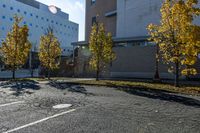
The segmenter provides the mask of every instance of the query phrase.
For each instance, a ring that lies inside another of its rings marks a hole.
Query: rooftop
[[[61,17],[69,19],[69,14],[68,14],[64,12],[61,12],[63,11],[59,8],[55,6],[52,7],[55,7],[56,12],[54,12],[54,13],[49,10],[49,6],[35,0],[14,0],[16,1],[27,5],[40,10],[50,13],[54,14]]]

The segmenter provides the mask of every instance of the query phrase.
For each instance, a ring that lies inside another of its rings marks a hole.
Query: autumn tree
[[[115,59],[115,54],[112,49],[113,48],[113,44],[112,37],[111,33],[106,34],[104,28],[103,24],[97,24],[93,25],[90,37],[89,46],[89,48],[91,52],[91,57],[90,64],[92,68],[96,71],[96,80],[99,80],[99,75],[101,71],[105,68],[107,63],[109,63],[113,60]]]
[[[43,67],[44,66],[48,71],[48,79],[50,79],[50,71],[58,68],[59,64],[59,58],[61,55],[61,51],[60,44],[58,40],[55,36],[53,32],[53,28],[49,27],[46,32],[45,35],[41,36],[39,50],[39,59]]]
[[[14,17],[14,21],[15,20],[11,30],[7,35],[6,39],[2,42],[1,53],[2,51],[3,59],[4,63],[12,69],[13,75],[13,80],[15,77],[15,73],[16,69],[17,69],[23,66],[26,62],[27,61],[31,46],[30,42],[28,40],[28,34],[29,30],[27,26],[26,25],[22,26],[20,26],[20,22],[21,22],[23,18],[19,17],[16,14]]]
[[[197,73],[196,69],[192,67],[196,62],[198,53],[200,52],[200,26],[194,24],[193,21],[196,17],[200,15],[200,10],[197,6],[198,2],[197,0],[165,0],[161,8],[161,20],[159,25],[150,24],[148,27],[149,33],[151,37],[150,39],[158,45],[159,45],[160,53],[162,57],[164,62],[168,64],[170,66],[169,70],[175,73],[175,86],[179,86],[179,76],[180,74],[185,75],[193,75]]]

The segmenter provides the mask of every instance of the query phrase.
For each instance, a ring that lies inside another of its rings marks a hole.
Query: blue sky
[[[54,5],[60,8],[61,8],[62,11],[68,13],[69,15],[70,20],[79,24],[79,41],[84,40],[85,34],[85,0],[36,0],[47,5]]]

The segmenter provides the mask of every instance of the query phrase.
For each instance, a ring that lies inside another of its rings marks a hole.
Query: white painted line
[[[12,105],[17,104],[24,103],[24,101],[18,101],[16,102],[8,103],[0,105],[0,107],[3,107]]]
[[[37,124],[48,120],[51,119],[58,117],[71,112],[75,111],[77,109],[71,109],[71,110],[57,114],[49,117],[47,117],[43,119],[30,123],[16,128],[9,130],[5,132],[2,133],[9,133],[14,132],[27,127],[32,126]]]

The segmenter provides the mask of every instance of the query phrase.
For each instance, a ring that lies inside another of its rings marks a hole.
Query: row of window
[[[53,20],[51,20],[47,18],[41,17],[41,20],[46,20],[47,22],[51,22],[53,25],[55,23],[57,25],[64,26],[66,28],[70,29],[70,26],[68,26],[64,24],[60,23],[60,24],[57,22]],[[72,30],[76,30],[76,31],[79,29],[75,28],[72,27]],[[21,10],[19,9],[16,10],[18,11],[16,12],[21,13]],[[23,15],[27,15],[27,12],[26,11],[22,12],[25,14]],[[33,17],[33,13],[30,13],[30,17]],[[3,8],[6,8],[6,6],[7,5],[3,4]],[[38,15],[34,16],[38,19],[39,19],[39,16]],[[10,7],[10,10],[14,10],[14,8],[12,7]],[[5,20],[5,15],[4,18]]]
[[[27,24],[27,22],[25,21],[22,23],[25,25],[29,25],[27,26],[33,27],[33,24],[31,23]],[[39,25],[35,25],[35,28],[39,28]],[[6,19],[6,17],[4,16],[2,16],[2,19]],[[13,21],[13,18],[9,18],[10,21]],[[41,29],[44,29],[43,25],[42,27],[41,25]],[[59,33],[62,34],[62,32]],[[66,35],[66,33],[63,34]],[[57,31],[56,33],[58,33]]]
[[[132,41],[134,42],[124,43],[117,43],[116,42],[115,47],[128,47],[141,46],[153,46],[156,44],[151,42],[145,41]]]
[[[55,33],[59,34],[64,35],[66,36],[67,34],[70,38],[70,36],[73,37],[75,36],[65,33],[61,32],[63,31],[60,32],[56,30],[55,29]],[[4,31],[7,29],[4,27],[2,27],[1,30]],[[44,29],[43,25],[41,28],[42,29]],[[32,34],[29,34],[29,36],[32,36]]]

